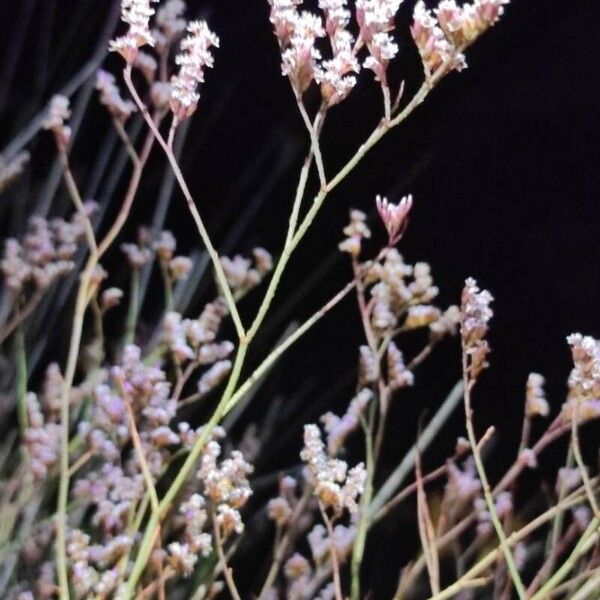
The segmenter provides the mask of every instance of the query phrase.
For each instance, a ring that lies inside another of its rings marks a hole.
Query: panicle
[[[363,64],[364,67],[373,70],[376,80],[381,82],[387,86],[387,77],[386,73],[389,63],[397,54],[398,48],[390,33],[395,27],[394,19],[403,0],[356,0],[356,16],[360,29],[359,37],[367,46],[369,53]]]
[[[117,52],[122,55],[128,64],[132,65],[136,60],[140,47],[147,45],[154,46],[154,41],[149,28],[149,20],[155,12],[151,5],[152,3],[156,3],[160,0],[121,0],[121,19],[129,26],[126,34],[122,36],[110,41],[109,50]]]
[[[171,109],[179,122],[191,116],[196,109],[199,98],[197,91],[198,85],[204,81],[204,68],[213,66],[214,60],[210,47],[219,47],[219,38],[209,28],[205,21],[191,21],[187,27],[188,35],[181,43],[181,51],[174,60],[179,67],[179,72],[171,78]]]
[[[463,349],[468,359],[469,378],[475,380],[481,371],[488,366],[486,360],[490,350],[486,337],[488,330],[488,324],[493,314],[489,304],[493,301],[493,296],[486,290],[480,290],[474,278],[468,278],[463,289],[461,307],[461,332]]]
[[[330,508],[337,514],[341,514],[346,507],[352,514],[358,510],[357,500],[364,490],[364,484],[366,480],[366,470],[363,463],[360,463],[350,470],[344,461],[330,457],[326,454],[320,431],[317,425],[311,424],[304,426],[304,447],[300,454],[301,459],[306,462],[311,483],[314,487],[314,493],[325,508]]]
[[[425,7],[423,0],[419,0],[414,9],[411,33],[421,56],[426,74],[431,77],[439,68],[462,70],[467,65],[462,51],[490,27],[496,23],[504,11],[504,5],[508,4],[508,0],[477,0],[459,7],[454,0],[441,0],[433,12]]]
[[[600,416],[600,342],[591,336],[585,336],[579,333],[574,333],[566,337],[571,349],[574,366],[568,378],[568,392],[567,401],[563,406],[563,416],[568,419],[572,417],[577,409],[577,418],[582,422]]]

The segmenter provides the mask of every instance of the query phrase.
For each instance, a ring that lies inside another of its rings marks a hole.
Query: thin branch
[[[241,600],[241,598],[236,587],[231,568],[228,567],[226,558],[223,547],[223,542],[219,525],[215,515],[214,510],[211,510],[212,515],[213,529],[215,540],[215,544],[219,558],[219,562],[222,570],[230,593],[234,600]]]

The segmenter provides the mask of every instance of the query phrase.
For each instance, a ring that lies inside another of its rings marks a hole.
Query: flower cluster
[[[584,336],[579,333],[575,333],[568,336],[567,340],[571,348],[574,366],[569,376],[568,383],[569,390],[567,400],[563,408],[563,412],[568,419],[573,413],[576,407],[578,418],[582,421],[600,416],[600,342],[590,336]]]
[[[487,367],[487,356],[490,350],[486,337],[488,330],[488,323],[493,314],[489,304],[494,300],[488,290],[480,290],[474,278],[467,278],[462,294],[461,305],[461,334],[463,347],[468,363],[468,370],[470,379],[475,380],[483,369]]]
[[[362,388],[351,401],[345,414],[341,416],[328,412],[321,416],[321,421],[327,435],[327,451],[330,456],[335,456],[341,448],[349,434],[356,430],[360,422],[360,418],[373,396],[372,390],[368,388]]]
[[[71,137],[71,128],[64,123],[71,117],[70,102],[68,98],[62,95],[54,95],[51,100],[49,106],[46,116],[43,122],[44,129],[53,132],[58,145],[64,148],[69,144]]]
[[[215,342],[216,335],[222,319],[226,312],[226,307],[220,298],[206,305],[202,313],[198,319],[183,319],[179,313],[171,312],[166,314],[163,323],[163,340],[168,346],[175,360],[180,364],[189,361],[193,361],[200,365],[209,365],[227,358],[233,350],[234,346],[230,341]]]
[[[355,40],[347,28],[351,15],[347,7],[347,0],[319,0],[319,8],[324,12],[325,24],[322,16],[306,11],[299,11],[296,7],[302,0],[271,0],[271,14],[270,18],[282,52],[282,75],[288,76],[295,92],[300,97],[315,80],[321,87],[321,93],[326,106],[332,106],[346,98],[356,83],[356,79],[351,73],[358,72],[360,67],[353,44]],[[326,36],[329,40],[331,48],[332,58],[323,60],[321,52],[316,46],[317,40]]]
[[[176,541],[169,544],[168,548],[169,554],[169,561],[176,571],[185,576],[191,575],[199,554],[205,557],[209,555],[212,550],[212,536],[203,531],[208,521],[205,498],[198,493],[194,493],[184,502],[179,506],[179,512],[184,523],[183,542]]]
[[[388,233],[390,247],[395,246],[400,240],[405,230],[408,223],[408,216],[412,207],[412,194],[401,199],[400,203],[396,204],[388,202],[387,198],[376,195],[376,202],[377,210]]]
[[[268,502],[267,507],[267,511],[269,518],[275,522],[280,527],[287,525],[295,507],[298,505],[298,499],[295,493],[297,486],[297,480],[290,476],[286,476],[281,479],[279,486],[279,495]]]
[[[198,84],[204,82],[204,68],[213,66],[214,60],[210,48],[219,46],[219,39],[209,28],[205,21],[191,21],[186,28],[190,35],[181,41],[181,51],[175,59],[176,63],[180,67],[178,75],[172,76],[171,107],[176,119],[180,121],[192,115],[196,108],[200,95],[196,92]]]
[[[408,312],[411,306],[427,306],[438,294],[438,289],[433,283],[429,265],[423,262],[419,262],[412,266],[406,264],[401,254],[394,248],[390,248],[385,251],[383,260],[372,263],[367,270],[365,277],[365,283],[372,285],[370,292],[373,302],[373,309],[371,315],[371,321],[375,331],[381,333],[392,331],[399,325],[400,318]]]
[[[527,417],[540,416],[546,417],[549,413],[549,405],[546,399],[545,392],[543,387],[545,382],[544,377],[538,373],[530,373],[527,380],[526,387],[526,401],[525,412]]]
[[[262,248],[255,248],[253,251],[254,265],[251,260],[238,255],[232,258],[226,257],[221,257],[220,260],[229,285],[231,289],[238,298],[244,295],[253,288],[260,284],[264,278],[273,269],[273,261],[269,252]]]
[[[474,463],[470,460],[467,460],[461,469],[454,461],[448,461],[447,466],[448,475],[443,497],[444,511],[452,520],[460,515],[466,508],[470,507],[473,501],[477,498],[481,491],[481,483],[477,477]]]
[[[154,39],[157,50],[161,52],[168,46],[176,41],[178,37],[182,35],[186,28],[187,22],[183,17],[186,7],[184,0],[168,0],[156,11],[155,24],[156,27],[152,30],[152,35]]]
[[[111,74],[101,69],[96,76],[96,88],[100,94],[100,103],[105,106],[110,114],[123,124],[128,120],[132,113],[137,111],[135,104],[129,100],[125,100],[121,97],[121,93],[115,82],[115,77]]]
[[[242,533],[244,526],[239,511],[246,503],[252,493],[247,476],[253,471],[252,465],[245,461],[241,451],[232,451],[230,457],[218,463],[221,452],[221,447],[219,443],[213,440],[205,446],[197,476],[201,482],[204,496],[210,500],[215,509],[215,518],[225,537],[233,533]]]
[[[69,273],[74,267],[73,259],[81,241],[85,238],[85,227],[80,213],[74,213],[69,222],[59,217],[49,221],[41,217],[34,216],[29,219],[28,230],[22,242],[10,237],[5,242],[4,256],[0,264],[6,286],[15,295],[25,291],[28,285],[43,291],[59,278]],[[88,215],[92,214],[96,207],[94,202],[85,202],[85,209]]]
[[[160,0],[121,0],[121,19],[129,25],[127,33],[125,35],[110,41],[109,47],[110,51],[115,51],[122,55],[128,64],[133,64],[137,57],[140,47],[147,45],[154,46],[154,41],[149,28],[149,21],[151,17],[155,12],[150,5]]]
[[[363,492],[366,478],[366,472],[363,462],[349,470],[346,462],[329,456],[325,451],[325,445],[322,440],[320,431],[317,425],[309,424],[304,427],[304,447],[300,454],[301,459],[306,462],[310,481],[314,487],[314,493],[325,508],[330,508],[339,515],[346,507],[352,514],[358,510],[358,499]]]
[[[320,86],[322,97],[328,106],[332,106],[344,100],[349,94],[356,84],[356,77],[350,74],[359,72],[360,66],[353,48],[354,38],[347,28],[350,18],[350,12],[347,8],[347,0],[319,0],[319,8],[324,12],[325,22],[325,30],[330,42],[333,57],[327,60],[323,60],[315,66],[314,73],[315,80]]]
[[[98,545],[92,544],[90,536],[78,528],[70,532],[67,544],[67,555],[71,564],[71,583],[77,598],[85,598],[97,596],[108,597],[115,589],[119,580],[120,572],[117,564],[119,560],[127,551],[132,541],[127,535],[115,536],[108,543]]]
[[[91,523],[102,531],[107,537],[120,535],[125,529],[132,511],[144,494],[145,488],[142,473],[127,473],[121,466],[107,462],[98,469],[88,473],[83,477],[78,478],[73,487],[72,495],[77,499],[90,504],[93,509]]]
[[[376,79],[387,86],[387,80],[386,73],[390,60],[394,58],[398,51],[398,47],[389,33],[395,28],[394,18],[403,0],[356,0],[356,18],[360,28],[360,40],[365,43],[370,54],[364,61],[363,66],[372,70],[375,74]]]
[[[426,8],[423,0],[419,0],[415,6],[411,33],[421,56],[425,70],[429,77],[441,68],[461,70],[467,66],[462,51],[491,26],[495,24],[503,13],[508,0],[476,0],[471,4],[466,4],[460,7],[456,4],[455,0],[441,0],[434,14]]]
[[[45,418],[36,394],[29,392],[26,397],[28,425],[23,434],[23,440],[29,452],[30,465],[31,471],[36,479],[44,480],[47,476],[49,469],[54,466],[57,460],[60,446],[61,432],[60,424],[51,418]]]
[[[158,239],[152,245],[152,246],[158,257],[160,263],[163,268],[163,271],[168,278],[170,284],[187,278],[192,268],[192,262],[189,257],[180,255],[175,256],[176,244],[176,240],[170,231],[162,231]]]
[[[389,343],[387,350],[387,376],[389,389],[393,391],[405,387],[414,385],[414,375],[407,367],[404,362],[404,359],[401,351],[397,347],[393,341]]]
[[[146,365],[142,362],[140,348],[131,345],[125,347],[121,363],[111,369],[112,386],[105,383],[97,386],[94,391],[94,399],[89,422],[80,423],[80,436],[86,437],[91,448],[98,454],[110,461],[118,461],[123,447],[131,440],[131,424],[128,415],[128,404],[134,416],[145,454],[145,458],[153,474],[159,474],[169,454],[168,450],[170,446],[179,443],[179,437],[168,426],[176,411],[176,403],[170,396],[170,386],[166,380],[165,374],[161,369]],[[134,457],[133,469],[139,469],[138,458]]]
[[[371,233],[366,223],[366,214],[359,210],[353,209],[350,212],[350,222],[343,230],[346,239],[339,244],[339,248],[342,252],[346,252],[351,255],[354,259],[358,258],[361,252],[363,240],[371,238]]]
[[[307,538],[311,552],[313,566],[310,561],[297,551],[284,564],[284,574],[288,584],[286,598],[315,598],[323,600],[331,600],[335,599],[333,584],[330,583],[321,588],[323,584],[320,576],[326,566],[330,563],[332,544],[338,557],[346,557],[350,552],[356,536],[356,529],[353,525],[347,526],[338,523],[333,529],[333,535],[330,539],[325,528],[322,524],[316,524],[308,534]]]

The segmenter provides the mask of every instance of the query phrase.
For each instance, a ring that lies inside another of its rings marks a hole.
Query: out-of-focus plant
[[[128,29],[109,46],[124,59],[123,89],[115,75],[100,70],[95,77],[98,96],[131,163],[128,185],[111,223],[93,217],[102,207],[84,198],[69,163],[71,104],[66,96],[54,96],[42,124],[54,137],[65,186],[74,207],[69,219],[31,216],[24,239],[6,239],[2,263],[4,303],[0,342],[14,359],[14,395],[19,435],[7,438],[1,452],[0,594],[8,598],[71,599],[214,598],[222,592],[232,597],[356,599],[369,595],[360,573],[372,528],[402,503],[416,498],[418,532],[423,552],[402,569],[395,598],[550,598],[589,598],[598,582],[598,479],[588,472],[579,447],[579,426],[600,416],[600,341],[576,333],[569,337],[574,362],[565,406],[540,436],[532,438],[531,420],[549,416],[541,375],[532,373],[527,380],[522,438],[515,461],[494,487],[486,474],[486,445],[494,435],[493,427],[478,439],[471,402],[477,381],[488,363],[492,295],[467,278],[460,306],[438,307],[431,267],[425,263],[408,264],[398,249],[414,203],[410,195],[395,203],[377,195],[375,204],[386,237],[376,255],[366,258],[365,241],[372,236],[365,213],[352,209],[339,249],[350,257],[351,276],[347,285],[267,354],[244,380],[247,352],[268,315],[290,259],[309,231],[327,198],[383,137],[409,117],[446,74],[466,68],[465,50],[501,17],[507,0],[478,0],[459,6],[452,0],[442,0],[433,11],[416,2],[410,32],[422,59],[424,81],[410,100],[390,84],[387,73],[396,67],[395,19],[401,0],[318,0],[318,13],[302,9],[302,0],[270,0],[270,18],[281,55],[281,71],[289,80],[307,135],[308,151],[298,178],[282,247],[275,259],[264,248],[255,248],[251,258],[219,256],[180,166],[176,146],[200,100],[198,89],[220,40],[204,21],[186,21],[183,0],[121,0],[121,16]],[[260,589],[240,590],[229,564],[244,536],[253,545],[244,523],[255,458],[268,450],[249,428],[242,451],[232,448],[222,422],[246,399],[277,360],[325,315],[350,294],[355,294],[365,340],[358,350],[356,390],[343,415],[328,412],[304,428],[303,469],[280,474],[278,494],[264,507],[275,528],[274,550]],[[170,166],[212,265],[214,296],[197,317],[181,314],[175,292],[198,267],[195,258],[176,254],[177,242],[171,232],[141,228],[137,242],[120,243],[129,275],[128,293],[114,286],[101,261],[116,248],[138,192],[149,156],[157,144]],[[462,341],[462,378],[420,434],[414,446],[382,485],[376,486],[389,409],[405,388],[416,385],[419,366],[445,337],[459,333]],[[382,119],[338,173],[330,173],[320,145],[328,113],[351,94],[360,76],[373,77],[382,95]],[[78,272],[66,364],[50,363],[40,389],[30,392],[25,331],[42,302],[57,303],[56,282]],[[566,465],[558,471],[554,496],[533,515],[516,501],[518,479],[553,441],[567,434],[571,439]],[[420,457],[462,399],[468,438],[458,438],[455,454],[435,470],[425,474]],[[141,294],[154,263],[162,280],[163,307],[150,334],[139,332]],[[24,152],[0,162],[0,193],[25,169],[30,156]],[[238,306],[256,288],[264,288],[255,317],[245,324]],[[364,459],[350,467],[343,450],[353,435],[364,438]],[[199,428],[182,418],[184,408],[201,405],[210,415]],[[122,328],[108,338],[104,328],[107,312],[123,310]],[[409,358],[401,349],[405,335],[423,339],[421,351]],[[309,88],[319,88],[321,100],[315,110],[304,101]],[[130,121],[137,112],[147,127],[140,141]],[[235,339],[223,339],[223,321],[231,319]],[[446,481],[433,503],[430,483]],[[313,169],[318,183],[310,190]],[[414,469],[415,482],[405,483]]]

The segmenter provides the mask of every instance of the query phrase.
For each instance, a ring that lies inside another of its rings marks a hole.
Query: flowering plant
[[[376,194],[374,203],[384,243],[374,250],[369,216],[353,208],[338,247],[348,261],[349,282],[252,365],[249,353],[270,312],[291,257],[308,236],[327,199],[380,140],[406,120],[446,76],[465,68],[467,48],[501,19],[508,0],[441,1],[431,10],[420,0],[412,8],[410,32],[422,63],[423,82],[409,100],[395,74],[398,50],[396,17],[403,0],[319,0],[316,12],[304,8],[301,0],[269,0],[268,12],[281,62],[306,131],[306,157],[299,174],[283,243],[275,255],[257,246],[250,256],[223,256],[215,246],[181,166],[177,144],[201,103],[200,89],[209,68],[218,68],[219,37],[204,20],[187,20],[184,0],[121,0],[121,17],[127,29],[108,45],[123,63],[122,74],[97,70],[94,88],[131,165],[123,196],[114,215],[101,203],[85,199],[71,164],[74,112],[66,95],[53,96],[40,123],[54,141],[63,182],[72,203],[71,214],[53,218],[33,214],[23,237],[5,239],[2,263],[4,305],[0,341],[14,359],[15,435],[8,437],[0,452],[4,522],[0,532],[0,595],[21,600],[43,599],[242,598],[364,598],[370,594],[363,567],[377,524],[406,502],[416,506],[415,526],[421,546],[417,556],[401,570],[395,598],[573,598],[590,598],[598,583],[598,478],[589,474],[580,450],[579,426],[600,416],[600,341],[576,333],[568,337],[574,361],[564,405],[541,435],[533,435],[531,421],[550,415],[541,374],[531,373],[524,385],[524,422],[516,460],[493,486],[485,469],[493,428],[477,437],[472,402],[477,382],[488,365],[492,294],[467,277],[460,305],[440,307],[431,267],[425,261],[409,264],[399,249],[416,202],[410,194],[396,203]],[[299,465],[278,473],[268,499],[254,501],[254,466],[270,449],[250,423],[240,443],[230,431],[270,368],[346,297],[355,296],[364,340],[357,350],[356,389],[342,413],[324,412],[319,421],[305,424]],[[419,382],[418,369],[443,339],[460,336],[463,375],[397,467],[381,482],[380,464],[390,410],[399,395]],[[212,294],[197,317],[180,301],[189,281],[202,271],[198,255],[177,254],[177,241],[158,218],[151,228],[140,227],[136,241],[124,241],[142,180],[154,154],[167,161],[201,241],[213,278],[205,277]],[[328,115],[358,90],[359,79],[373,79],[381,95],[381,118],[370,135],[335,175],[330,172],[321,143]],[[58,351],[38,384],[30,369],[34,348],[28,330],[37,312],[65,305],[57,282],[75,299],[65,362]],[[521,506],[516,495],[519,480],[553,441],[570,435],[569,454],[547,506]],[[462,400],[466,430],[447,462],[425,473],[421,456]],[[256,520],[276,538],[257,587],[241,588],[234,569],[237,553],[261,545]],[[156,266],[163,289],[160,313],[142,327],[139,309]],[[0,193],[18,177],[30,157],[22,152],[0,163]],[[416,331],[424,335],[422,347],[413,356],[403,341]],[[111,257],[121,251],[129,290],[120,289],[124,278]],[[261,298],[251,319],[242,308],[248,296]],[[119,327],[108,327],[112,313],[123,312]],[[355,460],[351,444],[358,438],[364,448]]]

